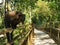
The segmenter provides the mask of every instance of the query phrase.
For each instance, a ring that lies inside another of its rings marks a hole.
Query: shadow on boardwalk
[[[57,45],[54,40],[50,38],[50,36],[46,33],[42,31],[35,29],[34,30],[34,34],[35,32],[34,38],[32,40],[32,45]]]

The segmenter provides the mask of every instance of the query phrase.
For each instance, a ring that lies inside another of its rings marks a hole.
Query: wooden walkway
[[[57,45],[53,39],[51,38],[50,37],[48,34],[42,31],[35,29],[34,30],[34,34],[35,32],[34,38],[32,40],[32,44],[30,45]]]

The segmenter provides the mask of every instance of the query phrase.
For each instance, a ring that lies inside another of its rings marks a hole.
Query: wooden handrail
[[[60,31],[60,29],[58,28],[52,28],[52,29]]]
[[[8,32],[12,32],[13,29],[11,28],[6,28],[8,29],[4,28],[2,29],[0,29],[0,36],[2,34],[6,34]]]
[[[22,45],[24,42],[28,37],[32,31],[32,28],[30,26],[29,31],[28,29],[26,33],[25,31],[24,38],[21,38],[23,39],[19,41],[19,45]],[[4,29],[0,29],[0,35],[3,34],[4,35],[9,32],[10,33],[15,29],[9,28],[2,28]],[[13,38],[12,42],[9,43],[9,45],[13,44],[15,40],[19,38],[21,36],[23,36],[19,34],[18,36],[17,34],[17,36]],[[24,26],[29,26],[27,25],[26,25]],[[20,25],[20,27],[21,27],[21,26]],[[23,33],[23,32],[22,31],[22,33]],[[7,43],[8,45],[8,42]]]
[[[19,45],[22,45],[23,43],[28,37],[32,30],[30,30],[27,34],[26,36],[25,34],[25,38],[24,36],[23,40],[20,41]]]

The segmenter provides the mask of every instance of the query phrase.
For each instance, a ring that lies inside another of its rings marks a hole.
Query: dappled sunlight
[[[0,4],[1,3],[4,1],[0,0]]]
[[[43,13],[43,15],[48,15],[45,13],[49,12],[50,14],[50,8],[49,10],[48,2],[42,1],[40,0],[36,2],[38,3],[34,4],[38,7],[34,10],[39,13]]]
[[[60,45],[60,1],[58,0],[0,0],[0,45]]]
[[[34,30],[34,34],[35,32],[34,38],[32,40],[32,44],[35,45],[57,45],[54,40],[50,38],[50,36],[46,33],[42,31],[35,29]]]

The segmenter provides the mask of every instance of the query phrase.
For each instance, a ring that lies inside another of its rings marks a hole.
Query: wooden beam
[[[3,28],[5,29],[0,29],[0,34],[7,34],[5,33],[10,32],[11,33],[13,29],[11,28]]]

